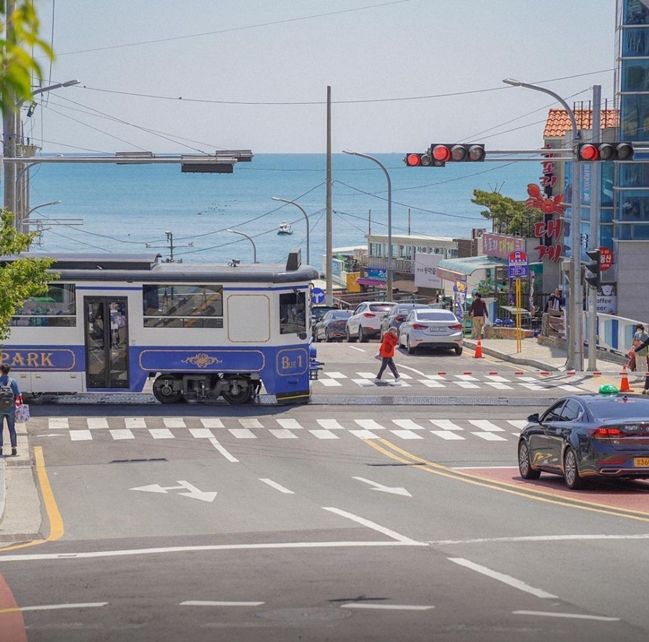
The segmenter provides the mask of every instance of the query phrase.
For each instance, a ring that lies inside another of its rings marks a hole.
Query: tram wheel
[[[155,397],[160,403],[167,404],[178,403],[182,397],[182,390],[178,390],[174,389],[174,384],[178,381],[177,377],[170,375],[161,375],[153,382],[153,393]]]
[[[249,402],[253,395],[253,386],[248,378],[241,376],[234,375],[226,378],[230,385],[229,389],[222,392],[222,395],[225,400],[232,405],[241,405]]]

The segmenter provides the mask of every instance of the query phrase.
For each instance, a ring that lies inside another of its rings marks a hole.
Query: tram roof
[[[152,253],[128,254],[116,253],[112,254],[72,253],[26,253],[19,256],[25,258],[50,258],[54,260],[50,273],[59,275],[62,281],[136,281],[153,283],[162,281],[171,282],[234,282],[293,283],[301,281],[310,281],[319,276],[318,270],[310,266],[299,264],[294,255],[290,255],[286,265],[276,264],[239,264],[235,266],[211,264],[190,264],[171,262],[159,262],[161,255]],[[0,265],[15,261],[18,256],[0,257]]]

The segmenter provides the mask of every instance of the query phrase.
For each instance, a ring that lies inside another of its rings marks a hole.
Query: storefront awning
[[[461,280],[478,270],[499,267],[506,267],[508,264],[507,260],[495,257],[484,255],[479,256],[451,259],[444,259],[439,262],[436,268],[436,275],[445,280]]]

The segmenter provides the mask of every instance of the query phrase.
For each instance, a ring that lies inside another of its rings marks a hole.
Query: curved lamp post
[[[387,273],[387,301],[393,302],[393,286],[392,263],[393,259],[392,236],[392,205],[391,182],[390,176],[385,166],[377,159],[371,156],[365,154],[352,151],[343,150],[343,153],[358,156],[372,161],[379,165],[385,174],[387,180],[388,192],[387,229],[388,227],[388,250]]]
[[[571,269],[570,273],[571,299],[571,314],[567,324],[568,350],[568,361],[565,367],[579,371],[583,371],[583,348],[581,319],[582,315],[581,276],[581,223],[580,200],[580,181],[579,168],[576,162],[579,134],[574,112],[563,98],[554,92],[546,88],[512,79],[504,79],[503,82],[509,85],[522,87],[548,94],[557,100],[566,111],[570,119],[572,128],[572,150],[573,154],[572,189],[571,207],[572,211],[571,228]]]
[[[226,231],[232,233],[243,236],[244,237],[248,239],[251,243],[253,247],[253,263],[257,265],[257,259],[256,246],[254,242],[251,237],[244,233],[236,230],[231,229],[227,229]]]
[[[281,202],[293,205],[300,209],[305,218],[306,226],[306,263],[310,266],[310,248],[309,244],[310,240],[310,226],[308,217],[306,212],[303,207],[296,202],[278,197],[271,197],[272,200]]]

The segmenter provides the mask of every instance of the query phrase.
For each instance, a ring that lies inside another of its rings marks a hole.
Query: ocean
[[[310,263],[321,270],[326,240],[326,158],[324,154],[259,154],[250,162],[236,165],[233,174],[182,174],[179,165],[39,164],[30,169],[30,220],[39,220],[40,238],[33,250],[47,252],[157,252],[169,260],[172,239],[174,259],[194,263],[225,263],[234,258],[252,264],[255,249],[259,263],[283,263],[289,251],[299,246],[306,261],[306,223],[299,208],[270,200],[273,196],[297,202],[307,211],[310,227]],[[388,169],[392,186],[392,234],[407,233],[459,238],[470,237],[472,228],[490,226],[471,201],[473,189],[494,190],[518,200],[525,200],[528,183],[539,183],[540,163],[521,161],[514,162],[450,163],[442,168],[407,168],[402,161],[403,154],[376,154],[376,158]],[[332,158],[333,248],[366,244],[370,217],[372,234],[387,234],[387,179],[382,169],[370,160],[336,153]],[[295,232],[289,236],[276,235],[281,221],[288,221]],[[53,201],[62,201],[54,206],[37,207]],[[250,238],[226,231],[234,228]],[[69,219],[80,219],[81,224],[71,225]]]

